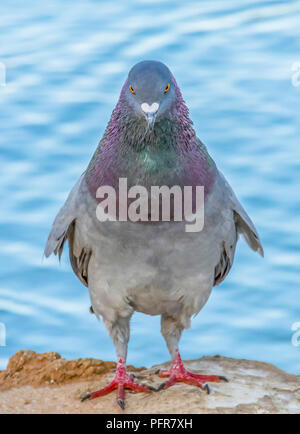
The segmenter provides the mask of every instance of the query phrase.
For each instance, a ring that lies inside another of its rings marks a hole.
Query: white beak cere
[[[142,103],[141,106],[142,111],[146,114],[155,114],[157,111],[159,107],[159,104],[156,102],[155,102],[150,105],[147,103]]]

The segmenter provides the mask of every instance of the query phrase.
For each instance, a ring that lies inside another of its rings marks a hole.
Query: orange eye
[[[170,89],[170,84],[169,82],[166,88],[165,87],[164,93],[167,93]]]
[[[129,85],[129,89],[133,95],[134,93],[135,95],[135,92],[131,85]]]

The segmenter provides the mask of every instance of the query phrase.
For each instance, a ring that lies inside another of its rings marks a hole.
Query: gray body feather
[[[216,167],[205,147],[196,135],[180,90],[173,75],[163,63],[154,61],[143,61],[134,66],[130,71],[120,93],[120,97],[97,149],[86,171],[75,185],[55,220],[45,248],[45,257],[53,253],[61,257],[65,243],[68,239],[70,261],[75,274],[89,290],[93,313],[102,317],[115,346],[120,367],[126,360],[131,315],[136,311],[151,315],[161,315],[161,330],[175,365],[179,360],[176,356],[182,330],[189,327],[191,317],[199,312],[208,299],[213,287],[223,281],[229,272],[233,263],[238,238],[241,233],[251,248],[263,255],[263,250],[253,223],[237,199],[228,183]],[[203,186],[205,192],[204,215],[204,226],[201,232],[185,232],[187,221],[133,222],[100,222],[97,218],[96,190],[101,186],[116,186],[121,176],[127,178],[128,186],[141,185],[147,188],[154,186]],[[123,393],[119,383],[118,396]],[[125,404],[121,396],[121,408]]]
[[[198,233],[187,233],[184,229],[184,222],[139,223],[125,222],[98,222],[96,215],[97,202],[91,196],[83,175],[75,186],[55,219],[45,250],[45,255],[56,254],[61,255],[64,244],[68,238],[71,264],[76,275],[89,289],[93,310],[97,316],[101,315],[115,344],[118,355],[126,358],[127,344],[129,337],[129,321],[134,310],[153,315],[162,315],[162,330],[172,357],[183,329],[189,327],[191,316],[198,313],[207,301],[213,286],[219,284],[227,275],[232,265],[238,236],[242,234],[251,248],[263,255],[263,250],[253,223],[239,202],[223,175],[217,172],[212,189],[205,201],[205,220],[203,230]]]

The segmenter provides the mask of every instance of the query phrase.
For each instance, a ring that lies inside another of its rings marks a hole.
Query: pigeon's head
[[[130,71],[126,83],[125,96],[127,103],[134,115],[140,118],[145,118],[151,128],[152,128],[157,118],[161,118],[168,115],[176,98],[176,90],[172,75],[168,67],[158,61],[143,61],[136,64]]]

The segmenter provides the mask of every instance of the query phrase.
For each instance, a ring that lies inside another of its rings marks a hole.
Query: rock
[[[78,381],[97,379],[102,375],[112,371],[116,366],[116,362],[106,362],[94,359],[76,359],[69,361],[63,359],[57,352],[49,352],[39,354],[33,351],[27,350],[21,350],[11,357],[5,371],[0,371],[0,392],[15,387],[19,387],[25,385],[29,385],[36,387],[52,384],[60,385]]]
[[[211,394],[208,395],[196,387],[181,383],[157,393],[136,394],[128,392],[125,413],[276,413],[300,413],[300,376],[287,373],[268,363],[227,358],[219,356],[198,359],[185,362],[186,367],[197,373],[218,374],[228,377],[229,383],[211,383]],[[57,353],[51,352],[39,354],[32,351],[22,351],[12,356],[5,371],[0,371],[0,413],[123,413],[116,403],[114,393],[94,400],[81,403],[80,398],[83,394],[104,386],[112,379],[116,363],[92,359],[78,359],[67,361]],[[169,362],[149,369],[129,367],[129,371],[134,372],[138,381],[156,386],[162,381],[154,372],[159,368],[167,368]]]

